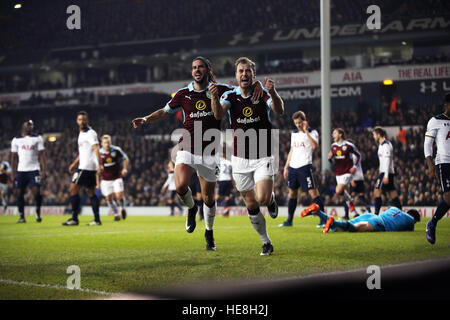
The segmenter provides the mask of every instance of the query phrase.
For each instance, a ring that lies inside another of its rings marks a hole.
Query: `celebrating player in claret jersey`
[[[0,194],[1,204],[3,208],[4,212],[6,212],[8,204],[8,181],[10,177],[11,175],[12,177],[12,171],[9,162],[3,159],[3,155],[0,154]]]
[[[390,141],[386,139],[386,133],[384,129],[380,127],[375,127],[372,131],[373,138],[378,145],[379,171],[379,176],[376,182],[374,191],[375,205],[375,214],[379,214],[382,203],[382,199],[381,198],[382,192],[386,192],[391,200],[393,205],[398,208],[402,209],[401,203],[397,195],[394,182],[395,174],[393,156],[393,147]]]
[[[184,113],[184,129],[189,133],[190,141],[180,140],[180,149],[176,151],[175,170],[175,178],[177,194],[184,205],[189,208],[186,224],[186,232],[191,233],[195,230],[197,207],[194,202],[191,189],[189,187],[192,175],[196,171],[200,180],[204,211],[206,250],[217,250],[213,235],[213,229],[216,208],[215,199],[215,189],[218,171],[217,154],[203,155],[206,147],[213,142],[202,139],[205,132],[210,129],[220,130],[220,121],[215,118],[211,108],[211,89],[212,85],[220,94],[233,88],[225,84],[217,84],[210,61],[203,57],[196,57],[192,62],[192,74],[193,80],[188,86],[178,90],[172,99],[162,108],[145,117],[133,119],[134,129],[146,123],[158,122],[182,109]],[[201,130],[195,131],[195,123],[201,126]],[[255,96],[261,95],[255,89]],[[220,141],[214,141],[213,143],[220,145]],[[194,148],[198,144],[202,148]]]
[[[444,112],[430,119],[427,126],[424,143],[424,152],[428,168],[427,173],[432,180],[436,177],[441,187],[443,194],[443,198],[437,207],[432,219],[427,223],[426,232],[426,239],[432,244],[434,244],[436,240],[436,227],[438,222],[447,212],[450,208],[450,94],[446,94],[443,102],[444,108]],[[433,142],[436,143],[437,150],[435,160],[435,165],[433,162]]]
[[[288,183],[289,192],[288,211],[288,218],[280,227],[292,226],[294,214],[297,204],[298,188],[308,192],[315,203],[319,206],[320,210],[324,211],[323,201],[320,196],[313,170],[312,163],[313,152],[319,145],[319,135],[317,131],[310,129],[304,111],[298,111],[293,114],[292,119],[298,131],[291,133],[291,146],[284,169],[283,177]],[[318,226],[323,226],[327,221],[321,221]],[[303,214],[307,215],[307,211]]]
[[[278,208],[273,190],[274,178],[274,158],[271,153],[272,143],[271,131],[272,127],[269,114],[272,109],[277,114],[284,114],[284,103],[276,91],[274,82],[266,77],[264,94],[261,99],[255,100],[251,95],[252,86],[255,80],[256,70],[255,63],[246,57],[241,57],[235,61],[236,73],[236,79],[239,86],[221,95],[216,85],[210,88],[212,99],[212,106],[215,117],[220,120],[228,112],[230,117],[231,125],[234,131],[234,151],[231,159],[234,178],[237,190],[241,193],[246,205],[251,223],[261,238],[263,243],[262,255],[270,255],[273,251],[273,246],[267,232],[265,219],[260,210],[260,205],[267,206],[272,219],[278,216]]]
[[[348,191],[350,183],[355,173],[361,158],[360,153],[356,146],[345,139],[345,131],[341,128],[337,128],[332,132],[332,136],[335,142],[331,146],[331,150],[328,155],[328,160],[335,164],[336,172],[335,171],[337,184],[336,189],[336,194],[345,197],[343,203],[345,210],[345,219],[349,219],[349,211],[354,213],[355,207],[352,198]],[[352,154],[356,156],[355,161],[353,159]]]
[[[120,147],[111,144],[111,136],[107,135],[103,135],[101,139],[101,147],[100,151],[101,163],[103,170],[101,177],[101,182],[100,186],[102,194],[106,199],[107,204],[114,214],[114,221],[120,221],[120,214],[124,220],[127,216],[125,207],[124,186],[123,177],[127,176],[128,170],[129,160],[127,156]]]
[[[41,180],[46,178],[47,173],[44,143],[42,136],[34,133],[34,124],[32,120],[26,120],[22,126],[22,133],[11,141],[11,164],[13,176],[15,177],[15,191],[17,198],[17,204],[20,217],[18,223],[26,223],[24,210],[25,204],[24,196],[27,187],[30,187],[35,200],[36,208],[36,222],[42,222],[41,213],[42,196],[40,192]]]
[[[97,175],[102,175],[102,168],[97,133],[89,126],[88,119],[88,114],[84,111],[78,112],[76,120],[79,127],[78,146],[79,154],[73,163],[69,166],[69,171],[73,176],[69,191],[70,193],[70,201],[72,208],[73,214],[70,219],[63,223],[63,226],[74,226],[79,224],[78,216],[81,209],[79,192],[82,187],[84,187],[90,199],[91,206],[94,214],[94,220],[88,224],[90,226],[101,225],[99,210],[99,200],[95,192],[97,184]]]

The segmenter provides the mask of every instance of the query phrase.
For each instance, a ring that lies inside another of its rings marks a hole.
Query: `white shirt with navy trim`
[[[18,154],[18,166],[17,171],[23,172],[40,170],[39,156],[39,151],[45,150],[44,143],[43,139],[41,135],[34,135],[32,136],[16,137],[12,140],[11,145],[11,152]]]

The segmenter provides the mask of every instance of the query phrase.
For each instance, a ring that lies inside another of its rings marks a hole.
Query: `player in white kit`
[[[177,207],[182,215],[183,210],[181,206],[177,200],[176,190],[176,186],[174,173],[174,169],[175,165],[174,165],[173,161],[169,161],[167,170],[168,176],[161,190],[161,194],[164,194],[167,190],[170,192],[169,201],[168,201],[170,205],[170,216],[174,216],[174,208]]]
[[[73,163],[69,166],[69,171],[73,176],[69,191],[70,193],[70,201],[73,213],[72,218],[63,223],[63,226],[74,226],[79,224],[78,217],[80,210],[80,199],[79,192],[82,187],[84,187],[90,199],[91,206],[94,214],[94,220],[87,225],[91,226],[96,225],[101,225],[99,210],[99,200],[95,192],[98,180],[96,175],[100,176],[102,173],[101,159],[97,134],[89,125],[88,120],[88,114],[84,110],[77,113],[77,123],[79,127],[78,148],[79,154]]]
[[[32,120],[26,120],[22,126],[22,133],[11,141],[11,164],[13,176],[15,177],[15,190],[17,198],[17,204],[20,217],[17,223],[26,223],[24,212],[25,202],[24,197],[27,187],[31,188],[31,191],[34,197],[36,205],[36,221],[41,223],[42,219],[40,213],[42,198],[40,191],[41,180],[46,178],[46,163],[44,143],[42,136],[37,134],[33,133],[34,128],[34,124]]]
[[[298,131],[291,133],[291,146],[284,169],[283,175],[288,184],[289,191],[288,212],[288,219],[283,223],[278,226],[283,227],[292,226],[293,218],[297,204],[298,188],[300,187],[303,191],[307,191],[313,200],[319,207],[321,211],[324,211],[323,203],[318,190],[318,186],[315,179],[312,164],[313,152],[319,145],[319,135],[317,131],[310,129],[304,111],[298,111],[293,114],[292,119]],[[319,226],[325,225],[326,221],[320,221]]]
[[[379,214],[382,203],[381,195],[383,191],[386,192],[392,203],[396,208],[402,209],[402,207],[395,188],[394,181],[395,173],[393,157],[393,147],[390,141],[386,140],[386,133],[384,129],[380,127],[375,127],[372,132],[374,140],[379,146],[378,150],[379,164],[379,176],[376,182],[374,191],[375,205],[375,214]]]
[[[438,221],[445,215],[450,208],[450,94],[446,94],[443,102],[444,108],[444,112],[430,119],[427,125],[427,129],[424,142],[424,152],[428,168],[427,173],[432,180],[436,177],[441,187],[443,194],[443,200],[439,203],[431,220],[427,223],[426,232],[426,239],[432,244],[434,244],[436,240],[435,234]],[[433,153],[433,142],[436,143],[437,150],[434,164],[432,159]]]
[[[358,199],[359,203],[357,204],[361,205],[361,204],[365,206],[365,210],[370,213],[371,211],[369,202],[365,196],[365,191],[364,176],[362,166],[362,155],[361,158],[357,165],[357,167],[355,173],[351,182],[350,181],[351,190],[351,194],[354,199]],[[357,161],[356,157],[357,156],[353,155],[352,156],[354,163],[358,162]],[[360,216],[356,212],[355,217]]]

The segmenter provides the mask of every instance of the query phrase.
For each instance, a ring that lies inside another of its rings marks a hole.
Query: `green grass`
[[[246,217],[216,218],[215,235],[218,252],[208,252],[204,249],[204,222],[198,222],[196,232],[188,235],[184,229],[185,217],[129,217],[126,221],[113,222],[111,217],[103,217],[103,226],[87,227],[86,223],[93,217],[81,217],[79,227],[62,227],[60,223],[68,218],[61,216],[45,216],[41,224],[36,223],[33,217],[27,217],[27,224],[16,224],[17,216],[0,216],[0,279],[5,279],[33,283],[65,286],[67,279],[66,268],[71,265],[78,265],[81,270],[81,288],[111,292],[126,292],[134,290],[163,288],[188,283],[197,283],[206,279],[221,281],[241,279],[269,279],[359,268],[374,264],[383,265],[437,258],[450,257],[450,219],[444,218],[438,225],[437,242],[433,247],[425,239],[425,221],[417,224],[415,232],[392,233],[331,233],[324,235],[315,226],[318,219],[311,217],[301,219],[296,216],[293,228],[277,228],[278,224],[285,220],[281,217],[275,220],[267,218],[269,233],[276,249],[271,257],[260,257],[261,241]],[[97,294],[73,290],[27,286],[0,282],[0,299],[79,299],[99,297]]]

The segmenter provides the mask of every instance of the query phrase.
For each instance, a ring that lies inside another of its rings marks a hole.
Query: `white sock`
[[[271,242],[269,237],[267,233],[265,217],[263,216],[261,212],[260,212],[256,215],[249,215],[250,220],[254,228],[257,232],[262,240],[263,244],[266,243]]]
[[[106,201],[108,206],[113,212],[116,217],[119,213],[116,203],[113,201],[115,200],[109,201],[108,200]]]
[[[347,201],[352,202],[353,202],[353,198],[352,197],[347,191],[348,190],[344,190],[344,196]]]
[[[192,195],[191,189],[188,186],[188,191],[183,195],[177,194],[182,203],[190,209],[194,207],[194,201]]]
[[[216,208],[216,204],[214,202],[214,206],[210,208],[204,203],[203,202],[203,207],[205,226],[206,230],[212,230],[214,225]]]

